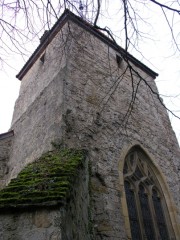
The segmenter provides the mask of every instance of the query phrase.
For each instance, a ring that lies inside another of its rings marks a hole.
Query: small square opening
[[[117,64],[120,69],[121,65],[123,59],[121,55],[117,54],[116,53],[116,58]]]

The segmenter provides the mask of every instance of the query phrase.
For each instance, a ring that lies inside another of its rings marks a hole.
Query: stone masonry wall
[[[91,238],[91,233],[92,235],[91,228],[90,204],[89,187],[89,163],[87,158],[83,169],[83,170],[79,171],[79,173],[75,182],[74,183],[72,190],[71,197],[67,203],[63,213],[62,226],[61,224],[62,232],[62,240],[89,240],[94,238]]]
[[[3,240],[70,240],[90,240],[90,228],[89,205],[89,167],[87,159],[86,160],[83,168],[79,170],[78,174],[72,186],[72,190],[70,196],[64,206],[52,206],[53,203],[49,203],[50,206],[36,206],[29,208],[28,205],[22,209],[6,209],[4,212],[1,208],[0,217],[0,239]]]
[[[47,47],[42,55],[45,54],[44,61],[43,63],[39,58],[34,64],[22,80],[21,84],[20,93],[15,106],[11,129],[14,129],[14,142],[12,151],[9,162],[10,173],[7,177],[7,182],[12,178],[16,177],[19,171],[28,163],[33,161],[37,158],[44,152],[46,152],[51,149],[51,142],[59,140],[62,138],[62,126],[63,104],[63,81],[66,75],[67,53],[69,47],[67,31],[65,26],[54,39],[51,44]]]
[[[5,134],[0,134],[0,188],[2,188],[4,186],[5,182],[5,178],[9,171],[8,165],[9,157],[11,150],[13,139],[14,134],[12,130],[11,132],[3,133]]]
[[[12,127],[14,130],[14,142],[9,162],[10,174],[10,178],[16,177],[20,170],[28,163],[33,161],[37,158],[42,155],[42,153],[46,152],[52,148],[51,142],[61,139],[62,133],[61,127],[63,110],[63,92],[62,94],[63,85],[62,83],[64,75],[64,70],[61,70],[49,85],[36,99],[28,108],[26,111]]]
[[[126,234],[122,206],[121,197],[123,193],[120,187],[119,176],[119,165],[122,154],[135,144],[139,144],[147,151],[155,165],[160,168],[169,188],[174,203],[172,211],[179,215],[180,206],[178,164],[179,166],[180,153],[178,144],[170,123],[166,110],[144,82],[139,80],[135,75],[133,79],[133,88],[130,72],[126,70],[126,64],[124,61],[119,67],[116,61],[116,51],[112,49],[89,33],[76,25],[71,23],[71,33],[75,39],[69,61],[64,93],[66,103],[65,105],[66,109],[65,113],[69,131],[66,131],[66,142],[72,147],[80,147],[87,148],[90,152],[90,159],[92,166],[91,191],[92,197],[92,218],[94,229],[94,239],[106,239],[110,240],[122,239],[126,239]],[[150,87],[155,91],[157,90],[154,80],[140,69],[134,66],[135,68],[147,82]],[[138,87],[134,103],[131,102],[133,89]]]
[[[62,218],[60,210],[56,209],[46,210],[48,209],[40,209],[42,210],[37,210],[13,212],[4,214],[1,213],[0,218],[0,239],[3,240],[35,240],[33,239],[40,240],[62,240],[61,234],[61,230],[59,227]]]

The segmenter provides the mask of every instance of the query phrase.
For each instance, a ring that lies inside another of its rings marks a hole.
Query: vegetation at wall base
[[[0,191],[0,209],[7,208],[17,208],[27,206],[33,206],[59,204],[65,204],[67,199],[70,197],[71,190],[74,182],[78,176],[79,171],[83,166],[84,161],[87,153],[83,150],[70,149],[64,148],[57,149],[48,152],[32,163],[28,164],[19,174],[16,179],[12,179],[8,186]]]

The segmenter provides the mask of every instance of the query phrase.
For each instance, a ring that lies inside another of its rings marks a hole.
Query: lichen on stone
[[[70,193],[73,186],[75,180],[78,175],[79,169],[83,167],[83,165],[86,154],[85,150],[78,150],[72,149],[63,148],[59,149],[55,149],[54,151],[50,151],[43,155],[38,159],[24,168],[14,180],[13,178],[7,187],[0,191],[0,208],[7,208],[12,207],[14,208],[34,205],[32,206],[44,204],[43,205],[58,204],[64,204],[69,196],[70,198]]]

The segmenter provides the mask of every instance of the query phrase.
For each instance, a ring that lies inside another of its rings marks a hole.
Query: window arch
[[[142,151],[140,147],[133,147],[127,155],[125,159],[123,171],[124,181],[124,186],[128,211],[131,234],[132,240],[166,240],[175,239],[171,224],[170,218],[168,212],[165,200],[159,183],[152,169],[150,160],[146,154]]]

